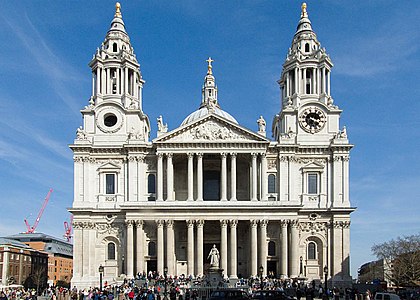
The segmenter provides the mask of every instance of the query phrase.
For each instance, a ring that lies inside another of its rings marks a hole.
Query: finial
[[[116,2],[115,9],[116,7],[115,17],[120,17],[120,18],[122,17],[121,12],[120,10],[121,6],[119,2]]]
[[[302,3],[301,10],[302,10],[301,14],[301,18],[305,18],[308,17],[307,10],[306,11],[307,7],[307,5],[304,1],[304,3]]]
[[[210,75],[212,74],[212,67],[211,63],[215,61],[210,58],[212,57],[210,57],[206,60],[208,63],[208,70],[207,74]]]

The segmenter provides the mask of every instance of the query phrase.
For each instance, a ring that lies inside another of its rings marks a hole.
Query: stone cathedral
[[[328,280],[335,285],[350,282],[350,215],[355,209],[349,202],[349,153],[351,148],[345,127],[339,127],[341,111],[330,94],[330,75],[333,64],[312,28],[305,5],[302,5],[300,18],[278,81],[280,92],[279,113],[273,112],[272,137],[266,137],[266,121],[261,117],[257,122],[255,131],[241,126],[232,115],[222,109],[223,103],[219,98],[211,57],[203,66],[204,81],[201,100],[197,99],[197,109],[188,115],[178,127],[169,130],[162,117],[151,123],[143,107],[142,92],[145,82],[117,2],[114,18],[104,40],[89,63],[92,73],[92,95],[87,106],[81,110],[83,120],[70,147],[74,154],[74,201],[70,211],[74,216],[74,269],[72,284],[80,288],[100,285],[98,266],[103,266],[103,280],[110,282],[133,277],[140,272],[158,271],[161,275],[166,268],[169,275],[203,276],[209,268],[208,254],[214,244],[220,253],[220,266],[226,278],[250,277],[270,274],[280,278],[300,278],[323,281],[325,267]],[[150,137],[151,125],[157,126],[157,137]]]

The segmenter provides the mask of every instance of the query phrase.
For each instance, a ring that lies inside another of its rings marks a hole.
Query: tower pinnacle
[[[211,63],[215,61],[210,57],[206,60],[208,63],[208,70],[207,75],[212,75],[212,67]]]
[[[114,17],[118,17],[120,18],[122,17],[121,12],[120,10],[121,6],[119,2],[116,2],[115,9],[116,7],[116,11]]]
[[[301,18],[307,18],[308,16],[306,8],[307,8],[307,4],[304,2],[303,4],[302,2],[301,10],[302,10],[301,14]]]

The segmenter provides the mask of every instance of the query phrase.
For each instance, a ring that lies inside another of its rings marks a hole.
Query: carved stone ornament
[[[326,229],[325,223],[323,222],[300,222],[300,230],[303,232],[311,232],[312,234],[323,231]]]
[[[229,128],[222,126],[216,122],[212,121],[207,122],[199,125],[178,135],[171,138],[170,140],[175,142],[182,141],[192,141],[190,140],[199,141],[235,140],[250,140],[246,135],[236,132]]]
[[[96,223],[95,226],[95,228],[99,234],[112,234],[117,235],[121,233],[124,229],[122,224],[118,224],[100,223]]]
[[[145,140],[145,136],[144,135],[141,131],[137,130],[133,127],[132,127],[128,134],[128,139],[131,140],[136,140],[143,141]]]
[[[267,162],[268,169],[271,170],[276,169],[277,165],[277,163],[275,159],[268,159]]]

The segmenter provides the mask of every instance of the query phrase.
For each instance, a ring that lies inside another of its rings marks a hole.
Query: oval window
[[[109,114],[104,117],[104,125],[108,127],[112,127],[113,126],[117,123],[117,117],[113,114]]]

